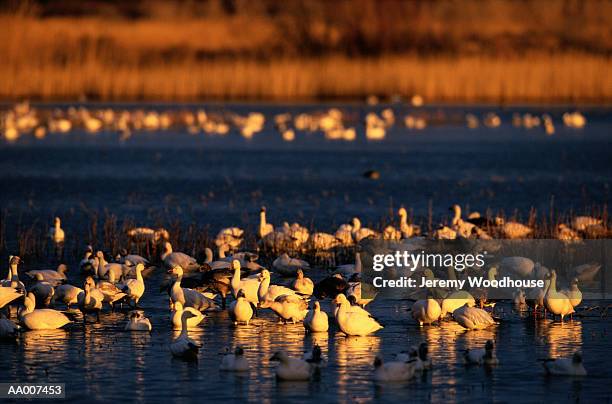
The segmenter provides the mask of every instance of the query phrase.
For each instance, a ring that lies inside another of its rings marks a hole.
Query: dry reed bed
[[[558,55],[531,54],[523,58],[465,57],[450,57],[420,58],[412,56],[388,56],[377,58],[348,59],[340,56],[317,59],[287,59],[270,62],[242,60],[231,61],[213,60],[179,64],[153,65],[140,68],[133,66],[109,66],[95,59],[58,66],[52,64],[32,65],[17,65],[1,64],[0,69],[0,97],[7,99],[31,98],[36,99],[72,99],[86,97],[107,100],[177,100],[190,101],[204,99],[269,99],[273,100],[363,97],[371,94],[400,95],[420,94],[427,100],[463,102],[609,102],[612,98],[611,58],[574,53]]]

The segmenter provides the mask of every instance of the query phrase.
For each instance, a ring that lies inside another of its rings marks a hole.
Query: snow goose
[[[17,337],[17,333],[19,329],[19,326],[8,319],[2,314],[0,317],[0,339],[14,339]]]
[[[458,235],[464,238],[470,238],[474,229],[476,226],[468,221],[464,221],[461,217],[461,209],[459,205],[455,204],[450,209],[454,214],[452,221],[452,225],[451,228],[456,231]]]
[[[69,284],[63,284],[55,288],[55,292],[52,300],[54,304],[59,301],[66,305],[67,309],[69,310],[71,305],[78,303],[78,295],[83,292],[83,289]]]
[[[244,290],[240,289],[237,294],[237,297],[235,301],[231,303],[228,309],[228,312],[234,323],[236,325],[240,323],[244,323],[248,325],[254,313],[253,304],[248,301],[245,296]]]
[[[144,281],[142,275],[142,270],[144,269],[144,265],[141,263],[136,264],[136,279],[128,279],[120,288],[127,296],[130,301],[134,307],[137,307],[139,301],[143,295],[145,291],[145,286]]]
[[[342,224],[337,230],[333,236],[339,241],[342,246],[349,246],[354,244],[353,236],[353,226],[350,224]]]
[[[502,276],[509,276],[514,279],[521,278],[526,279],[533,278],[535,265],[534,261],[528,258],[519,256],[513,256],[511,257],[506,257],[501,260],[500,267],[500,271],[502,274]]]
[[[574,308],[580,304],[582,300],[582,293],[579,288],[578,285],[578,280],[574,277],[570,283],[570,288],[571,289],[562,291],[563,294],[567,295],[569,299],[571,304]]]
[[[37,273],[35,277],[37,282],[29,288],[29,292],[34,294],[37,302],[43,307],[47,307],[49,306],[54,295],[54,287],[48,282],[44,281],[43,275],[41,273]]]
[[[24,300],[24,308],[20,314],[20,321],[25,327],[31,330],[47,330],[58,329],[72,323],[64,314],[59,311],[51,309],[35,309],[36,304],[34,295],[29,293]]]
[[[492,366],[498,365],[499,363],[494,351],[494,342],[491,340],[487,340],[484,348],[471,349],[467,349],[464,353],[464,359],[467,364],[472,364]]]
[[[602,224],[602,220],[589,216],[576,216],[572,221],[572,228],[577,231],[585,231],[589,226],[598,225]]]
[[[128,321],[123,329],[126,331],[144,331],[151,332],[152,326],[150,321],[144,314],[141,310],[135,310],[130,312]]]
[[[168,271],[168,274],[177,275],[175,281],[169,291],[169,293],[172,305],[176,302],[180,302],[185,307],[192,307],[197,310],[203,311],[215,308],[216,306],[213,300],[205,295],[195,290],[181,287],[181,282],[183,275],[183,270],[179,265]]]
[[[162,228],[154,229],[146,227],[138,227],[136,228],[128,229],[126,233],[131,242],[140,243],[157,243],[162,240],[166,240],[170,239],[168,231]]]
[[[214,242],[217,247],[224,246],[228,246],[230,250],[234,250],[238,248],[242,244],[244,231],[237,227],[223,228],[217,235]]]
[[[244,352],[243,348],[238,346],[232,352],[230,348],[226,348],[226,351],[223,356],[220,366],[220,371],[237,372],[245,372],[249,370],[249,364],[248,360],[244,356]]]
[[[314,285],[313,281],[309,278],[304,276],[303,269],[299,268],[296,273],[297,276],[295,280],[292,284],[293,289],[300,294],[308,296],[312,295],[314,290]]]
[[[398,241],[402,238],[402,234],[401,231],[390,225],[389,225],[384,228],[382,235],[383,240]]]
[[[376,238],[380,235],[375,231],[361,226],[361,222],[356,216],[352,220],[352,236],[356,243],[358,243],[362,240],[369,238]]]
[[[438,229],[435,230],[433,234],[433,238],[437,240],[453,240],[457,238],[458,232],[446,226],[441,225]]]
[[[258,299],[260,303],[267,300],[272,301],[278,297],[284,295],[296,295],[296,291],[285,286],[279,285],[270,285],[270,272],[264,269],[259,275],[259,280],[260,282],[258,290]]]
[[[283,276],[295,276],[298,269],[303,269],[307,270],[311,268],[308,262],[295,258],[291,258],[287,253],[283,253],[273,261],[272,268],[278,273]]]
[[[9,265],[8,274],[6,279],[2,280],[1,285],[5,287],[11,287],[25,292],[25,286],[19,279],[18,266],[21,262],[20,257],[16,256],[9,256]]]
[[[329,327],[329,322],[327,314],[321,310],[319,301],[316,301],[313,303],[313,307],[308,313],[304,319],[304,325],[306,329],[312,332],[327,332]]]
[[[89,273],[93,274],[98,264],[96,258],[93,253],[93,248],[90,246],[88,246],[81,261],[80,260],[79,267],[80,271],[84,273]]]
[[[586,376],[587,372],[583,365],[582,356],[580,352],[575,352],[571,358],[546,359],[542,362],[546,373],[550,375],[573,376]]]
[[[406,209],[402,207],[398,210],[398,214],[400,218],[400,229],[403,238],[410,238],[420,233],[420,227],[412,224],[409,224],[407,219],[408,215]]]
[[[120,279],[123,274],[123,265],[118,263],[108,263],[106,260],[102,251],[98,251],[96,254],[97,262],[97,267],[95,271],[96,277],[99,279]]]
[[[61,222],[59,217],[55,217],[54,222],[54,226],[50,228],[49,233],[49,237],[55,244],[59,244],[63,243],[65,239],[65,235],[64,231],[61,227]]]
[[[84,287],[84,291],[78,295],[77,300],[78,306],[83,315],[83,322],[86,323],[86,316],[89,314],[96,314],[96,322],[100,322],[99,314],[102,308],[103,301],[96,297],[92,296],[91,290],[92,288],[90,282],[85,282]]]
[[[164,242],[164,251],[161,255],[161,259],[167,269],[171,269],[177,266],[180,266],[184,272],[196,272],[200,269],[200,265],[197,263],[196,259],[184,253],[180,252],[173,252],[172,245],[168,242]]]
[[[424,300],[419,300],[414,303],[411,310],[412,318],[419,323],[420,327],[426,324],[431,324],[439,320],[441,313],[441,309],[439,303],[433,298],[430,297]]]
[[[188,337],[188,326],[187,321],[195,315],[188,311],[184,311],[181,318],[181,333],[170,345],[170,350],[173,356],[184,360],[193,361],[197,360],[198,351],[203,346]]]
[[[373,377],[376,382],[398,382],[410,380],[415,376],[415,366],[413,362],[408,363],[401,361],[396,361],[384,363],[380,357],[376,356],[374,363],[374,372]]]
[[[231,264],[234,272],[231,281],[231,285],[234,297],[237,297],[238,290],[242,289],[248,302],[252,303],[257,305],[259,301],[258,297],[258,293],[260,281],[258,278],[249,278],[241,279],[241,266],[239,260],[233,260]]]
[[[355,253],[355,264],[348,264],[340,265],[336,267],[333,273],[336,274],[340,274],[344,277],[348,279],[354,274],[361,274],[362,270],[362,264],[360,254],[357,250]]]
[[[308,244],[311,249],[315,251],[327,251],[339,246],[341,244],[339,240],[333,235],[328,233],[320,232],[316,232],[311,234]]]
[[[550,283],[544,299],[544,303],[548,311],[549,311],[554,315],[559,315],[563,322],[564,316],[574,313],[575,312],[569,297],[565,294],[557,291],[556,281],[557,277],[555,270],[551,270],[547,277],[550,281]]]
[[[259,303],[259,307],[272,309],[279,318],[279,320],[285,323],[290,321],[294,324],[297,322],[302,321],[306,316],[308,312],[308,304],[306,300],[294,294],[295,295],[280,295],[274,300],[266,300]]]
[[[537,314],[537,309],[541,307],[545,309],[545,305],[544,300],[547,292],[550,285],[550,279],[544,279],[544,288],[536,287],[531,289],[527,294],[527,305],[531,307],[535,316],[536,312]]]
[[[489,313],[484,310],[475,307],[471,307],[466,303],[465,305],[453,311],[453,318],[463,327],[470,330],[477,330],[484,329],[495,323],[495,322]]]
[[[475,304],[475,298],[468,291],[462,290],[456,290],[448,293],[441,302],[441,317],[444,318],[446,317],[448,313],[453,313],[457,309],[467,304],[469,307],[473,307]]]
[[[279,361],[279,364],[276,369],[276,376],[278,380],[293,381],[304,381],[309,380],[315,368],[309,363],[301,359],[289,357],[283,350],[275,353],[270,359],[272,361]]]
[[[266,222],[266,208],[262,207],[260,211],[260,221],[259,225],[258,234],[259,238],[262,239],[274,231],[274,228],[272,224]]]
[[[360,306],[364,307],[373,301],[377,294],[377,289],[371,286],[372,285],[362,283],[360,278],[360,274],[354,274],[349,280],[349,286],[345,292],[347,297],[351,302]],[[365,287],[366,291],[367,298],[362,292]]]
[[[126,249],[121,249],[119,253],[116,257],[116,262],[129,266],[134,266],[140,263],[146,267],[150,266],[150,261],[145,258],[137,254],[129,254]]]
[[[533,233],[533,229],[525,225],[518,222],[511,221],[509,222],[501,221],[501,231],[504,236],[509,239],[522,239],[528,236]]]
[[[171,315],[171,319],[173,326],[174,330],[181,329],[182,325],[182,315],[184,311],[188,311],[192,313],[193,317],[189,318],[187,322],[188,328],[193,328],[200,324],[205,317],[201,312],[197,310],[192,307],[186,307],[185,309],[180,301],[177,301],[173,303],[174,309]]]
[[[339,294],[334,301],[339,305],[336,317],[337,323],[341,331],[347,335],[352,336],[364,336],[377,331],[383,328],[368,312],[362,309],[360,310],[351,310],[352,307],[347,299],[343,294]]]
[[[109,281],[100,280],[96,283],[92,277],[88,276],[85,282],[90,285],[90,294],[97,300],[107,303],[114,309],[116,304],[123,301],[125,299],[126,295],[119,287],[115,285],[115,281],[113,277],[113,272],[109,272],[110,277]]]
[[[56,286],[60,284],[65,282],[67,279],[66,273],[68,269],[65,264],[60,264],[56,270],[32,270],[25,273],[31,278],[35,278],[40,281],[44,281],[49,282],[52,286]],[[41,275],[39,280],[38,275]]]
[[[574,267],[571,272],[576,279],[581,282],[586,282],[593,281],[601,268],[601,264],[595,263],[587,263]]]
[[[6,287],[2,286],[1,288],[0,286],[0,309],[3,308],[15,300],[21,297],[23,297],[23,294],[18,291],[14,288],[10,287]]]

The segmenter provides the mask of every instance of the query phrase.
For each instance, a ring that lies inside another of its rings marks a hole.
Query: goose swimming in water
[[[195,315],[188,311],[184,311],[181,318],[181,333],[170,345],[170,350],[173,356],[177,358],[189,361],[197,361],[198,352],[202,345],[191,339],[188,334],[188,326],[187,321]]]
[[[315,301],[311,310],[309,311],[304,319],[304,325],[306,329],[312,332],[327,332],[329,328],[329,320],[327,315],[328,314],[321,310],[319,301]]]
[[[236,300],[229,305],[228,311],[230,316],[236,325],[240,323],[244,323],[248,325],[254,313],[253,304],[248,301],[245,296],[244,290],[240,289],[238,292]]]
[[[181,252],[173,252],[172,245],[168,242],[164,242],[164,251],[160,257],[166,268],[171,270],[173,268],[179,266],[183,269],[184,272],[195,272],[199,271],[200,267],[195,258]]]
[[[149,319],[145,316],[143,311],[139,310],[135,310],[130,312],[128,321],[125,326],[124,331],[144,331],[151,332],[152,326]]]
[[[212,309],[216,307],[214,301],[205,295],[195,290],[181,287],[181,282],[183,275],[183,271],[180,266],[176,266],[172,270],[168,271],[168,274],[172,274],[176,276],[175,282],[170,289],[169,293],[172,304],[178,301],[185,307],[192,307],[197,310],[202,311]]]
[[[31,330],[49,330],[58,329],[71,323],[70,319],[65,315],[59,311],[51,309],[35,309],[36,303],[34,294],[28,294],[24,300],[24,308],[20,314],[20,321],[25,327]]]
[[[224,353],[222,361],[220,365],[220,371],[237,372],[245,372],[249,370],[249,364],[248,360],[244,356],[244,352],[243,348],[238,346],[232,353],[230,347],[226,348],[226,352]]]
[[[470,330],[477,330],[484,329],[495,323],[495,322],[489,313],[484,310],[475,307],[471,307],[466,303],[465,305],[457,309],[452,313],[455,320],[463,327]]]
[[[550,375],[571,376],[586,376],[587,372],[583,364],[582,356],[580,352],[575,352],[571,358],[544,359],[543,364],[546,373]]]
[[[487,340],[484,348],[472,349],[467,349],[464,353],[464,359],[467,364],[472,364],[492,366],[498,365],[499,363],[494,351],[494,342],[491,340]]]
[[[83,315],[83,322],[86,323],[86,316],[89,314],[96,314],[96,322],[100,322],[99,314],[102,308],[103,301],[98,297],[92,296],[91,289],[91,283],[86,281],[84,285],[84,291],[78,295],[77,300],[79,309]]]
[[[188,311],[194,315],[187,320],[187,324],[188,328],[193,328],[200,324],[205,317],[205,315],[200,312],[192,307],[186,307],[185,309],[180,301],[176,301],[174,304],[174,309],[171,315],[171,319],[173,326],[174,330],[181,329],[182,325],[182,315],[184,311]]]
[[[376,382],[398,382],[410,380],[415,376],[415,366],[413,362],[406,362],[396,361],[384,363],[382,359],[377,355],[374,362],[374,372],[373,377]]]
[[[120,288],[126,295],[135,308],[137,307],[140,299],[143,295],[145,291],[145,286],[144,281],[142,275],[142,271],[144,268],[144,264],[138,263],[136,266],[136,279],[128,279]]]
[[[308,296],[312,295],[314,290],[314,285],[313,281],[309,278],[305,277],[302,269],[298,269],[296,274],[296,278],[292,285],[293,289],[300,294]]]
[[[272,361],[279,361],[279,364],[276,369],[276,376],[278,380],[293,381],[302,381],[309,380],[311,377],[315,368],[312,364],[301,359],[289,357],[283,350],[275,353],[270,359]]]
[[[59,244],[63,243],[65,239],[65,235],[64,231],[61,227],[61,222],[59,217],[55,217],[54,222],[54,226],[50,228],[49,233],[49,237],[55,244]]]
[[[341,331],[347,335],[352,336],[364,336],[375,332],[383,328],[374,317],[373,317],[366,311],[360,308],[362,310],[352,310],[349,302],[343,294],[336,295],[335,302],[339,305],[336,317],[337,323]]]

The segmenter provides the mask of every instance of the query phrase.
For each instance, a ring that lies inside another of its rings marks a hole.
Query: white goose
[[[441,313],[441,309],[439,303],[433,298],[430,297],[424,300],[419,300],[414,303],[411,310],[412,318],[419,323],[420,327],[426,324],[431,324],[439,320]]]
[[[239,290],[243,290],[245,297],[247,301],[256,305],[257,305],[259,301],[258,296],[259,286],[260,282],[259,277],[252,277],[241,279],[241,263],[237,260],[233,260],[231,264],[233,269],[234,273],[231,280],[232,291],[235,298]]]
[[[298,269],[296,274],[297,276],[295,280],[292,285],[293,289],[300,294],[308,296],[312,295],[314,290],[314,285],[313,281],[309,278],[305,277],[302,269]]]
[[[180,252],[174,252],[172,246],[169,242],[164,242],[164,251],[161,255],[161,259],[167,269],[171,269],[177,266],[180,266],[184,272],[194,272],[199,270],[201,266],[197,263],[196,259],[184,253]]]
[[[575,352],[571,358],[566,358],[548,359],[544,360],[543,365],[546,373],[550,375],[573,376],[586,376],[587,372],[583,364],[581,352]]]
[[[310,238],[308,243],[310,248],[315,251],[325,251],[330,250],[340,245],[340,241],[333,235],[328,233],[320,232],[315,232],[310,235]]]
[[[260,222],[259,226],[258,233],[259,238],[263,238],[274,231],[274,228],[272,224],[266,222],[266,208],[262,207],[260,211]]]
[[[304,325],[306,329],[312,332],[327,332],[329,328],[329,320],[327,315],[328,314],[321,310],[319,301],[315,301],[312,309],[308,313],[304,319]]]
[[[184,311],[181,318],[181,333],[170,345],[170,350],[173,356],[185,360],[197,360],[198,351],[203,346],[188,337],[188,326],[187,321],[195,315],[188,311]]]
[[[420,233],[420,229],[417,225],[409,224],[407,219],[408,215],[406,209],[402,207],[398,210],[398,214],[400,218],[400,229],[403,238],[409,238],[419,234]]]
[[[266,301],[274,301],[277,297],[285,295],[297,295],[296,291],[285,286],[279,285],[270,285],[270,272],[264,268],[259,275],[259,280],[260,282],[258,290],[258,298],[260,303]]]
[[[351,310],[351,306],[345,295],[339,294],[334,300],[339,305],[336,317],[337,324],[342,332],[350,336],[364,336],[375,332],[383,328],[367,311],[361,309],[361,311]]]
[[[0,287],[0,309],[3,308],[15,300],[21,297],[23,297],[23,294],[18,291],[14,288],[10,287]]]
[[[34,295],[29,293],[24,300],[24,308],[20,314],[20,321],[25,327],[31,330],[47,330],[58,329],[72,323],[64,314],[59,311],[51,309],[35,309],[36,304]]]
[[[353,226],[350,224],[342,224],[337,230],[333,236],[339,241],[341,245],[345,246],[349,246],[354,244],[353,235]]]
[[[362,240],[368,238],[376,238],[380,236],[377,232],[369,228],[361,227],[361,222],[356,216],[352,220],[352,236],[356,243],[358,243]]]
[[[21,261],[20,257],[16,256],[9,256],[9,266],[8,271],[7,278],[1,281],[0,285],[4,287],[10,287],[24,291],[25,291],[25,287],[23,283],[19,280],[18,267]]]
[[[467,304],[453,311],[453,318],[462,326],[470,330],[477,330],[484,329],[495,323],[495,322],[489,313],[484,310],[475,307],[471,307]]]
[[[360,254],[357,250],[355,253],[355,264],[346,264],[340,265],[336,267],[333,273],[336,274],[340,274],[346,279],[350,278],[354,274],[361,274],[362,270],[362,264]]]
[[[243,243],[243,238],[244,230],[237,227],[231,227],[220,230],[216,237],[214,242],[217,247],[224,246],[228,246],[230,250],[234,250],[238,248]]]
[[[95,274],[98,279],[112,279],[116,280],[120,279],[123,274],[123,265],[119,263],[108,263],[106,260],[102,251],[98,251],[96,254],[97,262],[97,266],[95,269]]]
[[[279,361],[279,365],[276,369],[276,376],[278,380],[295,381],[302,381],[309,380],[315,368],[309,362],[296,358],[290,358],[283,350],[275,353],[270,359],[272,361]]]
[[[557,276],[555,270],[551,270],[547,276],[550,281],[550,283],[544,299],[544,303],[548,311],[549,311],[554,315],[559,315],[563,322],[564,316],[569,315],[574,313],[574,309],[569,297],[565,294],[557,291],[556,282]]]
[[[152,326],[150,320],[146,317],[142,311],[138,310],[133,310],[135,311],[130,312],[128,321],[123,329],[126,331],[144,331],[151,332]]]
[[[297,322],[304,320],[308,312],[308,305],[307,301],[296,295],[282,295],[273,300],[267,300],[259,303],[259,307],[272,309],[282,322],[290,321],[294,324]]]
[[[182,267],[178,266],[167,272],[177,276],[169,292],[172,303],[179,302],[185,307],[192,307],[199,311],[203,311],[217,307],[212,300],[212,299],[195,290],[181,287],[181,282],[183,275]]]
[[[184,308],[182,303],[179,300],[173,303],[174,309],[171,315],[171,319],[174,329],[181,329],[182,325],[182,315],[184,311],[188,311],[194,316],[187,320],[187,324],[188,328],[195,328],[206,316],[200,312],[192,307],[188,307]]]
[[[50,228],[49,233],[49,237],[54,243],[58,244],[63,243],[65,239],[65,235],[64,231],[61,227],[61,222],[59,217],[55,217],[54,222],[54,226]]]
[[[70,306],[78,303],[78,295],[83,292],[83,289],[69,284],[63,284],[55,288],[55,293],[52,300],[54,304],[59,301],[66,305],[69,310]]]
[[[116,286],[112,270],[109,274],[109,281],[100,280],[96,283],[89,275],[86,280],[90,287],[90,294],[97,300],[107,303],[113,308],[117,302],[121,302],[125,299],[126,295],[123,291]]]
[[[60,264],[56,270],[32,270],[25,273],[31,278],[35,278],[40,281],[44,281],[49,282],[52,286],[56,286],[60,284],[65,282],[67,279],[66,273],[68,269],[65,264]]]
[[[409,363],[401,361],[397,361],[384,363],[380,357],[376,356],[374,363],[374,372],[373,377],[376,382],[397,382],[411,380],[415,375],[415,365],[411,362]]]
[[[98,295],[97,297],[92,295],[91,290],[92,290],[91,283],[86,281],[84,285],[84,291],[78,295],[77,300],[78,306],[83,315],[83,322],[86,323],[86,316],[89,314],[96,314],[96,321],[100,322],[99,314],[102,308],[103,299],[102,301]]]
[[[494,349],[494,343],[492,340],[488,340],[486,343],[484,348],[472,349],[467,349],[464,353],[464,359],[467,364],[472,364],[492,366],[500,364],[495,354]]]
[[[145,291],[145,286],[144,281],[142,275],[142,270],[144,269],[144,265],[141,263],[136,264],[136,279],[128,279],[125,284],[120,287],[127,296],[136,308],[139,301],[143,295]]]
[[[580,304],[582,300],[582,293],[579,288],[578,285],[578,279],[574,277],[570,283],[570,288],[569,290],[565,290],[561,293],[563,293],[568,296],[571,304],[574,308]]]
[[[274,270],[278,273],[283,276],[295,276],[298,269],[309,270],[310,268],[309,263],[303,260],[295,258],[291,258],[287,253],[284,253],[274,260],[272,266]]]
[[[244,352],[243,348],[238,346],[232,353],[230,348],[226,348],[226,352],[224,353],[222,361],[220,365],[220,371],[237,372],[245,372],[249,370],[249,364],[248,360],[244,356]]]
[[[237,297],[235,301],[231,303],[228,309],[228,313],[233,320],[235,325],[240,323],[244,323],[248,325],[254,313],[253,306],[245,297],[244,290],[240,289],[237,294]]]
[[[600,219],[588,216],[576,216],[572,221],[572,229],[579,231],[585,231],[589,226],[600,225],[603,221]]]

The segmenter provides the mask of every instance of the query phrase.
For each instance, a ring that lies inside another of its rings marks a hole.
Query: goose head
[[[400,218],[404,218],[407,217],[407,212],[405,208],[403,207],[401,207],[398,211],[398,216],[399,214]]]
[[[138,263],[136,266],[135,270],[137,273],[143,271],[144,269],[145,268],[143,263]]]
[[[64,264],[60,264],[57,268],[57,272],[64,274],[68,271],[68,267]]]
[[[184,311],[181,317],[182,321],[186,321],[191,318],[196,317],[192,312],[188,311]]]
[[[337,304],[338,305],[348,304],[349,302],[347,298],[344,294],[340,293],[333,299],[333,303]]]
[[[239,260],[234,259],[231,263],[231,267],[234,272],[239,272],[241,269],[241,265]]]
[[[184,308],[183,307],[182,303],[180,301],[176,301],[175,303],[174,301],[174,311],[177,312],[182,312]]]
[[[269,279],[270,277],[270,273],[267,269],[263,269],[260,273],[259,277],[258,278],[260,282],[266,279]]]
[[[355,217],[352,220],[352,222],[353,230],[356,231],[360,229],[361,227],[361,222],[359,218]]]
[[[166,241],[163,245],[164,253],[166,254],[170,254],[174,251],[173,250],[172,246],[170,242]]]
[[[84,287],[92,287],[96,284],[95,283],[94,279],[90,276],[88,276],[85,281],[84,283]]]
[[[61,221],[59,217],[55,217],[54,220],[54,224],[56,228],[59,228],[61,224]]]
[[[297,279],[301,279],[300,280],[304,278],[304,274],[302,269],[300,268],[298,268],[296,273],[297,277]]]
[[[243,289],[240,289],[237,293],[236,297],[237,299],[244,298],[246,297],[245,293]]]
[[[315,301],[314,304],[314,311],[318,312],[319,310],[320,312],[320,303],[319,301]]]
[[[570,283],[570,289],[573,291],[577,291],[578,289],[578,279],[574,277]]]
[[[168,271],[167,272],[168,274],[175,275],[178,277],[182,277],[183,275],[183,270],[181,266],[177,265]]]

